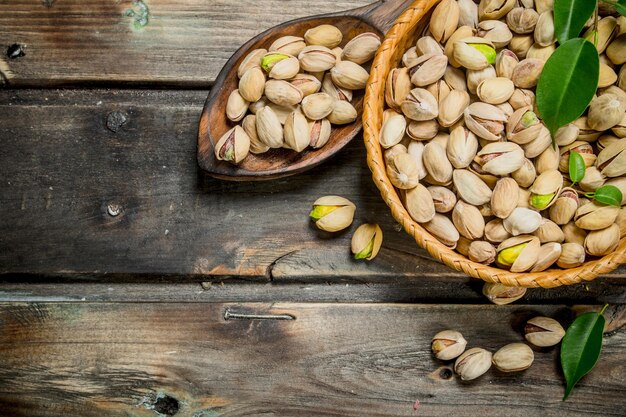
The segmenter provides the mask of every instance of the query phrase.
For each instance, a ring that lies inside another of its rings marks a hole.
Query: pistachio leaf
[[[621,206],[622,196],[620,189],[612,185],[606,185],[597,189],[594,194],[594,199],[599,202],[604,204],[611,205],[619,207]]]
[[[554,20],[555,34],[560,44],[562,44],[571,39],[577,38],[580,34],[585,24],[595,10],[597,2],[588,0],[554,0]]]
[[[569,175],[573,185],[580,182],[584,178],[586,170],[585,162],[582,156],[578,152],[572,151],[569,157]]]
[[[602,0],[603,2],[614,6],[619,13],[623,16],[626,16],[626,0],[618,0],[617,2],[613,1]]]
[[[602,346],[604,326],[605,326],[605,320],[603,315],[604,309],[600,313],[594,312],[585,313],[576,318],[567,330],[562,342],[561,351],[561,362],[567,385],[563,401],[565,401],[570,394],[575,384],[585,375],[593,369],[599,358]]]
[[[536,91],[536,100],[541,117],[553,136],[559,128],[573,121],[582,115],[591,101],[597,89],[599,77],[599,57],[596,49],[593,44],[581,38],[576,38],[564,43],[550,56],[543,69]]]

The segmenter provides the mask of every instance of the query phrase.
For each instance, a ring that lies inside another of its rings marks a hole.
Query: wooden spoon
[[[323,147],[317,150],[309,148],[301,153],[285,149],[274,149],[262,154],[256,155],[251,153],[237,167],[225,161],[218,161],[214,154],[214,146],[223,134],[233,127],[234,123],[228,120],[225,114],[225,107],[229,94],[238,87],[237,68],[250,51],[259,48],[268,48],[276,38],[287,35],[302,36],[309,29],[322,24],[331,24],[339,28],[343,34],[342,46],[358,34],[366,32],[374,32],[381,36],[381,42],[384,35],[396,18],[411,2],[410,0],[381,0],[370,5],[352,10],[336,13],[298,19],[274,27],[256,36],[239,48],[227,62],[217,77],[207,99],[200,119],[198,139],[198,162],[200,167],[213,177],[234,181],[275,179],[296,174],[318,165],[339,151],[350,142],[361,129],[361,121],[360,117],[352,124],[341,126],[333,126],[329,142]],[[364,90],[354,92],[353,104],[360,115],[362,110]]]

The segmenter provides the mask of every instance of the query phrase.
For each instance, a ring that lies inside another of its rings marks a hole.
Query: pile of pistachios
[[[337,27],[330,25],[321,25],[305,31],[304,37],[284,36],[277,39],[267,49],[256,49],[245,57],[238,68],[239,85],[237,89],[231,92],[226,105],[226,115],[230,121],[242,124],[232,128],[221,137],[215,147],[216,159],[238,164],[250,153],[261,154],[275,148],[286,148],[300,153],[309,147],[316,149],[323,147],[329,140],[331,133],[331,125],[344,125],[354,122],[359,115],[352,104],[353,90],[364,90],[369,73],[362,65],[371,60],[381,43],[379,36],[370,32],[358,34],[341,48],[343,34]]]
[[[535,106],[535,90],[545,62],[556,48],[552,0],[481,0],[478,4],[472,0],[442,0],[434,10],[428,26],[414,45],[402,56],[402,66],[390,70],[385,89],[386,105],[379,141],[384,150],[387,174],[393,185],[399,190],[408,214],[442,243],[476,262],[518,272],[541,272],[554,265],[563,268],[578,267],[591,257],[599,257],[613,252],[626,232],[626,213],[619,203],[607,205],[591,199],[589,194],[606,184],[615,185],[622,193],[622,205],[626,203],[626,78],[626,21],[625,17],[600,16],[596,43],[601,61],[599,88],[586,114],[558,131],[554,139],[540,118]],[[582,156],[586,168],[584,177],[574,184],[569,176],[570,154]],[[592,36],[591,20],[585,37]]]
[[[465,381],[474,380],[487,372],[493,364],[499,371],[507,373],[518,372],[529,369],[534,360],[534,351],[528,344],[517,342],[508,344],[502,347],[494,354],[483,348],[475,347],[466,351],[467,341],[460,332],[453,330],[445,330],[438,333],[433,337],[431,347],[433,353],[437,359],[448,361],[456,359],[454,365],[454,371]],[[526,341],[539,348],[551,347],[560,343],[566,332],[557,320],[547,317],[538,316],[528,320],[524,329]]]

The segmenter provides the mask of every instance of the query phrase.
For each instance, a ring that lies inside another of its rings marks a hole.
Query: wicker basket
[[[388,33],[374,60],[366,92],[363,117],[364,137],[367,153],[368,164],[373,174],[373,179],[383,198],[391,210],[393,216],[416,241],[420,246],[428,251],[434,258],[456,270],[461,271],[472,277],[482,279],[488,282],[500,283],[511,286],[534,287],[542,287],[549,288],[579,283],[583,281],[590,281],[617,268],[620,264],[626,262],[626,238],[621,239],[618,249],[613,253],[597,260],[589,261],[577,268],[567,270],[553,269],[538,273],[515,273],[473,262],[441,243],[411,218],[402,203],[397,192],[387,177],[382,150],[378,140],[382,122],[382,115],[385,105],[385,81],[390,70],[398,65],[404,52],[414,43],[417,34],[421,33],[428,23],[433,7],[441,0],[417,0],[398,18]]]

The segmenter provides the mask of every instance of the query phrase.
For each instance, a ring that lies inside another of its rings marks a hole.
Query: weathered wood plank
[[[10,86],[47,86],[63,84],[95,83],[108,84],[117,82],[139,84],[159,84],[206,88],[210,85],[225,62],[239,46],[252,37],[270,27],[295,18],[356,8],[369,4],[374,0],[320,0],[313,2],[302,0],[215,1],[201,0],[174,2],[163,0],[145,0],[149,10],[148,25],[138,30],[133,28],[133,18],[123,14],[130,9],[139,10],[130,0],[117,1],[79,0],[45,1],[14,0],[0,3],[0,68]],[[11,44],[23,45],[24,56],[14,59],[8,59],[5,52]]]
[[[156,411],[169,416],[317,415],[322,416],[361,416],[366,409],[368,416],[473,416],[479,415],[538,416],[621,416],[626,405],[626,335],[619,313],[609,324],[601,358],[595,370],[582,380],[568,402],[562,402],[563,380],[557,368],[558,348],[536,353],[534,365],[524,373],[507,375],[492,370],[473,383],[461,383],[450,371],[449,365],[435,360],[429,352],[430,338],[439,330],[450,327],[461,329],[472,345],[494,350],[504,344],[522,339],[518,331],[524,320],[536,314],[555,316],[567,325],[574,314],[563,307],[507,307],[334,304],[187,304],[141,303],[107,304],[4,304],[0,306],[0,404],[4,416],[154,416]],[[225,320],[225,312],[240,314],[272,314],[296,320]],[[417,399],[421,404],[417,411],[413,407]]]
[[[265,183],[230,183],[209,178],[198,169],[195,157],[197,123],[206,91],[8,90],[0,93],[0,274],[35,274],[80,278],[86,276],[102,278],[140,274],[157,278],[164,276],[190,276],[199,281],[210,277],[220,280],[234,275],[244,279],[311,282],[345,280],[349,282],[387,282],[391,279],[428,277],[466,279],[430,259],[396,224],[370,178],[363,147],[358,139],[331,161],[304,175]],[[348,231],[333,236],[317,231],[307,218],[312,201],[325,194],[340,194],[354,201],[358,208],[354,224]],[[349,255],[349,241],[352,233],[361,222],[379,222],[385,233],[384,248],[373,263],[354,262]],[[127,121],[114,132],[107,128],[107,116],[112,112],[124,113]],[[114,217],[108,211],[107,206],[121,205],[121,213]],[[610,276],[623,279],[624,267]]]

